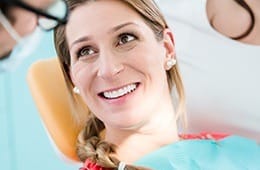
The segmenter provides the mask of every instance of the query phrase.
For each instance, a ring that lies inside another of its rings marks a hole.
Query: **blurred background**
[[[26,79],[27,72],[30,65],[37,60],[41,58],[48,58],[56,56],[53,41],[53,32],[45,32],[46,36],[42,38],[41,44],[31,57],[29,57],[15,70],[11,72],[0,73],[0,165],[0,169],[5,170],[75,170],[79,168],[74,164],[67,162],[57,154],[53,146],[50,141],[48,136],[41,121],[36,107],[30,93]]]

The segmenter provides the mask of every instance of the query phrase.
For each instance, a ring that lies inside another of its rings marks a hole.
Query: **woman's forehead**
[[[80,34],[88,32],[96,35],[97,31],[107,32],[114,27],[127,23],[135,23],[141,25],[146,25],[141,16],[137,12],[121,1],[115,0],[102,0],[100,1],[91,1],[91,3],[83,4],[73,10],[70,18],[68,23],[66,27],[66,34],[69,42]]]
[[[114,20],[121,18],[135,16],[139,16],[137,12],[129,6],[126,2],[117,0],[101,0],[97,1],[91,1],[87,3],[84,3],[75,8],[74,9],[71,13],[70,20],[68,21],[87,21],[93,18],[95,19],[98,18],[103,20],[98,20],[95,22],[103,22],[108,19],[111,18]],[[81,17],[83,16],[87,17],[85,18]]]

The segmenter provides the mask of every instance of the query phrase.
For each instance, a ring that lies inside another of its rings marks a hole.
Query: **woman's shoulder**
[[[248,169],[254,169],[259,166],[260,158],[260,146],[254,141],[250,139],[238,136],[221,134],[213,133],[201,133],[203,134],[198,134],[180,135],[185,137],[182,140],[176,143],[171,144],[161,148],[143,157],[143,158],[136,162],[138,165],[147,166],[156,169],[212,169],[241,169],[241,167]]]

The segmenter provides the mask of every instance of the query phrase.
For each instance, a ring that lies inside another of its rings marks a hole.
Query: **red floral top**
[[[108,168],[104,168],[95,163],[88,159],[87,159],[84,164],[84,167],[82,167],[78,170],[111,170]]]
[[[230,135],[219,133],[213,133],[203,132],[199,134],[180,134],[179,137],[185,140],[194,139],[205,139],[218,140],[222,139]]]

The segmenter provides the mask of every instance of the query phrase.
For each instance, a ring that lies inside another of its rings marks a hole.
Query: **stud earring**
[[[174,59],[170,59],[166,62],[167,68],[167,70],[169,70],[175,65],[177,61]]]
[[[79,88],[75,86],[73,89],[73,92],[76,94],[80,94],[80,92]]]

